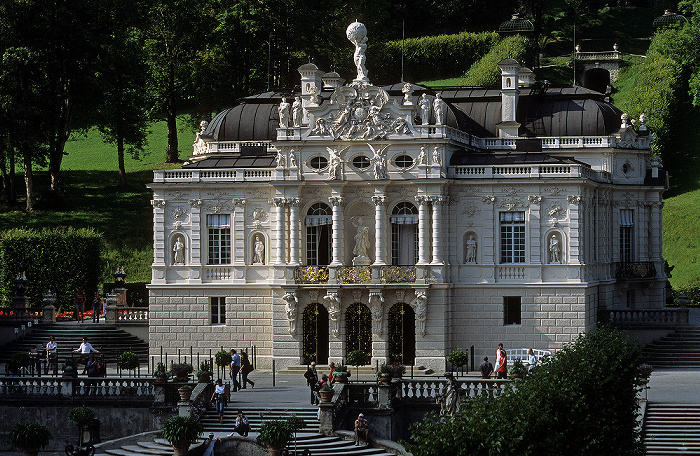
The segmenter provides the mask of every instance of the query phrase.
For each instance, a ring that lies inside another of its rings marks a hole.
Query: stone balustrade
[[[46,398],[83,398],[104,399],[109,398],[146,400],[153,401],[155,393],[154,378],[101,377],[79,378],[47,377],[33,377],[23,376],[21,377],[0,377],[0,397],[5,398],[41,399]]]
[[[401,381],[400,386],[400,395],[406,402],[428,402],[435,403],[444,393],[447,386],[447,380],[406,379]],[[501,391],[504,385],[510,382],[510,380],[496,379],[457,378],[457,382],[462,390],[464,398],[473,398],[483,394],[498,395]]]
[[[600,319],[613,325],[619,327],[645,327],[662,329],[688,325],[689,321],[689,308],[665,308],[663,309],[641,309],[601,310]]]

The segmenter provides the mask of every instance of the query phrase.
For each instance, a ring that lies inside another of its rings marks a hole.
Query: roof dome
[[[532,22],[527,19],[521,18],[519,12],[512,15],[511,20],[501,23],[497,32],[502,33],[523,33],[530,32],[534,31],[534,26]]]
[[[669,10],[665,10],[664,14],[654,19],[652,26],[654,30],[661,28],[668,27],[680,27],[688,21],[684,16],[679,14],[673,13]]]

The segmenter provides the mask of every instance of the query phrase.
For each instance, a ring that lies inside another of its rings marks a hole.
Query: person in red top
[[[497,379],[507,379],[507,359],[505,350],[501,350],[496,371]]]
[[[334,376],[335,366],[334,362],[330,362],[329,364],[330,372],[328,375],[329,381],[330,384],[334,383]]]

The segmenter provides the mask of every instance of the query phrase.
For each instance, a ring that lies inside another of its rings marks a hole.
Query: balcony
[[[370,284],[372,279],[371,267],[369,266],[342,266],[337,268],[337,282],[341,284]]]
[[[636,281],[640,280],[645,281],[655,279],[657,272],[653,262],[623,262],[614,264],[616,268],[615,273],[617,281]]]
[[[385,284],[394,283],[416,283],[416,266],[382,266],[380,272],[381,283]]]
[[[301,266],[294,269],[294,279],[296,284],[315,284],[328,283],[329,275],[328,266]]]

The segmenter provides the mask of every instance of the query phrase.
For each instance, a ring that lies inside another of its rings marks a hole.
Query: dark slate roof
[[[216,156],[210,156],[201,160],[194,161],[183,164],[183,168],[189,169],[194,168],[210,169],[211,168],[251,168],[274,167],[275,155],[267,154],[259,156],[255,156],[240,154],[226,154],[228,155],[218,157]]]
[[[621,111],[604,100],[604,94],[580,87],[546,87],[521,88],[518,106],[517,121],[521,123],[520,136],[606,136],[619,130]],[[218,114],[210,123],[205,133],[218,141],[269,141],[275,139],[279,118],[277,107],[283,96],[292,97],[298,94],[298,90],[285,92],[266,92],[241,99],[239,104]],[[501,111],[500,88],[467,88],[457,87],[434,89],[412,84],[414,96],[439,93],[448,106],[445,124],[480,137],[498,137],[497,125],[500,121]],[[393,97],[399,101],[402,97],[403,82],[383,87]],[[320,97],[325,101],[330,97],[332,90],[324,89]]]
[[[535,163],[540,164],[570,164],[583,165],[590,168],[590,166],[571,157],[554,157],[548,154],[537,152],[499,152],[495,153],[487,152],[476,152],[463,149],[452,154],[449,166],[468,165],[499,165]]]

